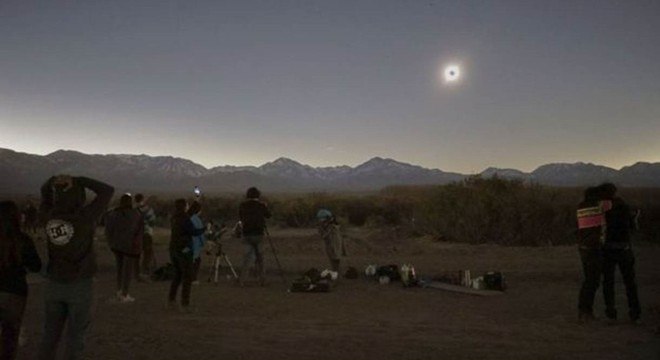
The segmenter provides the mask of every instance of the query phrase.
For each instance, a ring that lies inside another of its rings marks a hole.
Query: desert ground
[[[200,276],[201,283],[192,289],[193,313],[187,314],[167,309],[168,282],[133,283],[131,294],[138,300],[130,304],[120,304],[115,299],[114,259],[101,236],[97,244],[100,267],[96,283],[96,303],[93,322],[86,344],[86,356],[91,359],[475,359],[660,359],[660,273],[658,266],[660,247],[640,244],[636,248],[638,279],[643,309],[643,325],[631,325],[625,317],[627,311],[623,283],[617,282],[619,312],[624,315],[615,325],[602,321],[582,326],[576,322],[576,299],[581,277],[579,258],[575,247],[530,248],[442,243],[426,237],[406,238],[393,231],[350,229],[346,233],[349,256],[344,263],[362,270],[366,264],[413,263],[420,275],[431,275],[453,270],[470,269],[473,274],[491,270],[504,271],[508,285],[507,293],[493,297],[480,297],[432,289],[404,288],[399,284],[382,285],[365,279],[341,280],[332,292],[320,294],[289,293],[279,276],[272,254],[267,246],[268,283],[264,288],[256,285],[238,289],[224,278],[217,284],[207,283],[208,265],[206,258]],[[321,241],[312,229],[274,230],[272,238],[289,282],[310,267],[325,268],[327,263]],[[21,349],[20,359],[33,359],[42,332],[43,310],[42,277],[30,275],[30,293],[24,326],[27,342]],[[161,265],[167,261],[167,229],[157,229],[157,259]],[[240,263],[242,248],[237,239],[225,239],[225,248],[234,264]],[[600,292],[595,306],[598,316],[604,311]]]

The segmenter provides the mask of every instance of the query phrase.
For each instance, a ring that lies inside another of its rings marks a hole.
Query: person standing
[[[97,270],[96,255],[94,249],[94,237],[98,221],[106,209],[114,193],[114,188],[102,182],[85,177],[74,177],[67,175],[58,175],[48,179],[41,189],[41,210],[46,221],[46,229],[48,252],[47,274],[48,280],[45,285],[45,324],[44,333],[39,353],[39,360],[54,359],[57,352],[57,347],[65,325],[67,329],[66,343],[67,359],[81,359],[84,346],[84,335],[91,322],[91,311],[93,299],[93,278]],[[85,205],[87,189],[96,194],[94,200]]]
[[[202,209],[200,201],[194,201],[191,205],[188,211],[193,227],[195,234],[192,238],[193,264],[193,284],[199,284],[198,276],[201,265],[201,255],[206,241],[204,233],[206,229],[203,221],[200,217]],[[200,230],[202,234],[199,234]]]
[[[117,298],[122,303],[128,303],[136,300],[129,293],[129,288],[131,280],[137,268],[142,247],[142,239],[144,231],[144,221],[142,215],[138,210],[133,208],[133,197],[129,194],[124,194],[120,199],[120,205],[105,216],[105,231],[107,240],[110,247],[115,256],[117,268]]]
[[[175,202],[175,212],[171,219],[171,235],[169,247],[171,261],[175,269],[175,273],[170,288],[168,300],[171,308],[176,307],[176,299],[179,287],[181,287],[181,310],[185,312],[189,311],[192,277],[193,279],[193,237],[201,234],[204,230],[200,231],[196,231],[188,213],[188,202],[184,199],[177,199]]]
[[[580,322],[587,322],[595,319],[593,312],[593,306],[595,295],[600,284],[600,280],[602,273],[602,245],[605,239],[605,212],[609,206],[601,200],[598,187],[589,187],[584,192],[584,200],[578,205],[577,216],[578,229],[577,231],[579,252],[583,270],[584,279],[580,290],[578,303],[579,319]]]
[[[35,234],[37,233],[38,212],[32,201],[28,201],[23,213],[24,217],[24,222],[25,230],[30,233]]]
[[[340,267],[340,256],[345,254],[345,250],[343,244],[343,240],[340,231],[339,225],[333,214],[328,209],[322,209],[317,212],[318,228],[319,234],[324,242],[326,254],[330,262],[331,270],[339,273]]]
[[[136,209],[141,213],[144,220],[142,243],[141,263],[137,270],[138,272],[138,280],[142,279],[143,280],[149,278],[155,267],[155,258],[153,244],[153,234],[156,221],[156,216],[153,208],[148,205],[143,194],[136,194],[134,198],[136,205]]]
[[[242,242],[246,247],[246,251],[243,260],[240,276],[237,283],[244,287],[251,265],[255,264],[257,274],[261,285],[265,285],[265,275],[264,260],[261,245],[266,229],[266,219],[271,218],[271,213],[266,204],[260,200],[261,192],[255,187],[250,187],[246,193],[246,200],[239,205],[239,219],[242,226]]]
[[[624,200],[616,196],[617,190],[616,186],[610,183],[606,183],[599,186],[600,191],[604,200],[611,201],[611,209],[605,213],[606,229],[606,235],[603,247],[603,293],[606,306],[606,316],[611,320],[617,320],[617,313],[615,301],[615,274],[617,265],[625,285],[629,311],[628,314],[631,321],[635,323],[639,322],[641,314],[641,307],[638,294],[635,271],[635,259],[631,244],[631,232],[634,228],[636,214],[634,214]]]
[[[26,269],[32,272],[39,272],[42,264],[31,238],[20,230],[20,213],[16,204],[11,201],[1,201],[0,206],[0,323],[2,334],[2,339],[0,355],[0,359],[12,360],[16,358],[19,341],[21,325],[25,308],[28,292],[28,288],[26,280]]]

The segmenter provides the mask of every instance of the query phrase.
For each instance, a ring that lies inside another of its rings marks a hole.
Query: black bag
[[[305,276],[301,278],[294,281],[291,286],[289,291],[292,292],[318,293],[321,292],[329,292],[331,287],[329,281],[325,280],[321,280],[317,282],[312,282],[309,277]]]
[[[354,267],[348,267],[348,268],[344,276],[347,279],[357,279],[359,276],[359,274],[356,268]]]
[[[398,281],[401,279],[398,266],[399,265],[393,264],[389,265],[381,266],[376,270],[376,278],[381,278],[379,277],[385,276],[389,277],[390,281]]]
[[[506,291],[506,284],[504,276],[501,272],[489,272],[484,275],[484,279],[485,289],[489,290]]]
[[[315,283],[321,280],[321,274],[319,270],[315,268],[310,268],[310,269],[306,271],[303,275],[309,279],[312,283]]]
[[[170,263],[165,264],[167,265],[162,266],[154,271],[151,275],[151,280],[156,281],[168,281],[173,279],[174,278],[175,270],[174,266]]]

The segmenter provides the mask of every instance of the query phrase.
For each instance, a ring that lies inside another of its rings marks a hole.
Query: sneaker
[[[191,283],[191,284],[196,286],[200,284],[199,280],[196,280]]]
[[[179,309],[178,304],[176,301],[168,301],[167,308],[169,310],[177,310]]]
[[[117,290],[116,294],[115,292],[115,297],[119,300],[121,300],[123,296],[122,293],[122,291],[121,290]]]
[[[121,297],[119,301],[122,303],[131,303],[135,301],[135,298],[131,297],[128,293],[127,295]]]
[[[643,325],[643,324],[640,318],[634,318],[632,319],[631,320],[631,324],[636,325],[634,326],[638,326]]]

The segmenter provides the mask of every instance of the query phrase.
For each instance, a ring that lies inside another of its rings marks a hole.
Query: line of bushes
[[[277,195],[266,198],[274,215],[273,222],[282,227],[309,227],[314,225],[316,212],[321,208],[329,209],[338,216],[340,222],[354,226],[392,226],[408,230],[410,234],[428,234],[444,241],[534,246],[575,244],[575,217],[576,205],[580,201],[583,189],[573,188],[555,188],[496,178],[488,179],[473,177],[461,182],[442,186],[404,187],[391,187],[377,193],[361,195],[347,194],[314,193],[302,195]],[[635,236],[645,241],[660,243],[660,189],[622,189],[621,195],[634,208],[641,209],[640,230]],[[207,217],[233,223],[236,219],[241,196],[235,196],[204,198],[204,210]],[[150,199],[161,219],[166,219],[171,210],[171,202],[154,199]]]

